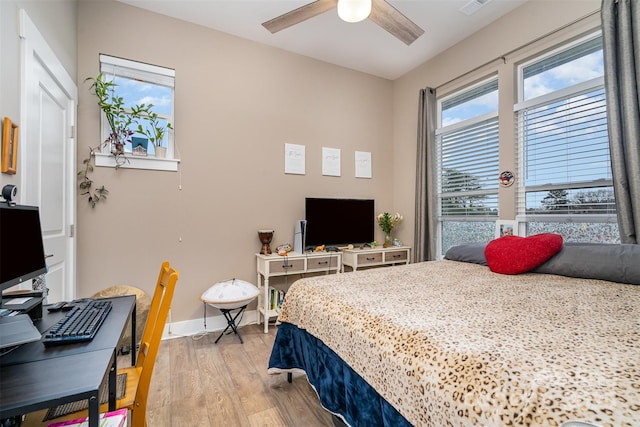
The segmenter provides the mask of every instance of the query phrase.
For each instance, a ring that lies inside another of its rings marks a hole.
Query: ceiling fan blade
[[[316,1],[298,8],[261,24],[272,33],[275,33],[282,30],[316,16],[336,7],[337,5],[337,0],[316,0]]]
[[[424,30],[404,15],[385,0],[372,0],[372,10],[369,16],[371,20],[402,41],[408,46],[424,33]]]

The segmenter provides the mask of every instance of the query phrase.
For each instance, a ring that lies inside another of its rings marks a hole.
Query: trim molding
[[[227,321],[223,315],[207,316],[205,329],[205,319],[193,319],[185,321],[168,323],[165,327],[162,339],[165,340],[189,336],[205,335],[211,333],[219,333],[227,327]],[[242,316],[239,327],[257,323],[257,310],[246,310]]]

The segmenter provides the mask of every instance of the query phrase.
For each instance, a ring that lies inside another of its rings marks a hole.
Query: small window
[[[149,140],[148,136],[140,133],[133,129],[132,142],[128,142],[125,146],[126,161],[120,166],[144,169],[177,170],[177,163],[173,128],[174,106],[174,89],[175,71],[172,69],[105,55],[100,55],[100,69],[104,79],[114,82],[114,95],[122,98],[126,109],[130,112],[133,107],[141,105],[152,105],[152,111],[157,124],[167,130],[161,138],[156,138],[153,142]],[[110,147],[103,147],[102,156],[96,156],[96,165],[101,166],[115,166],[115,161],[110,154]],[[106,118],[103,113],[101,123],[102,141],[106,140],[110,131]],[[144,130],[150,130],[150,121],[142,120],[140,124]],[[171,128],[167,128],[167,124],[171,124]]]

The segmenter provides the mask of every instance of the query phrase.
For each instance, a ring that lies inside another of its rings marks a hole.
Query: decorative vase
[[[155,149],[155,157],[160,158],[165,158],[166,156],[166,147],[162,147],[156,146]]]
[[[260,254],[266,255],[270,255],[272,252],[270,246],[274,233],[274,230],[258,230],[259,239],[262,244],[261,251],[260,249]]]
[[[392,240],[391,233],[385,233],[385,240],[383,246],[384,248],[391,247],[393,244]]]

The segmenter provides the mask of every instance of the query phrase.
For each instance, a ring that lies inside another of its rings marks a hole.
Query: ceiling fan
[[[338,7],[338,12],[342,19],[352,23],[368,18],[406,44],[409,45],[425,32],[424,30],[404,15],[385,0],[318,0],[300,7],[263,23],[261,23],[272,34]],[[343,17],[343,11],[350,12],[349,7],[354,6],[360,6],[364,4],[367,10],[360,16],[352,19]]]

